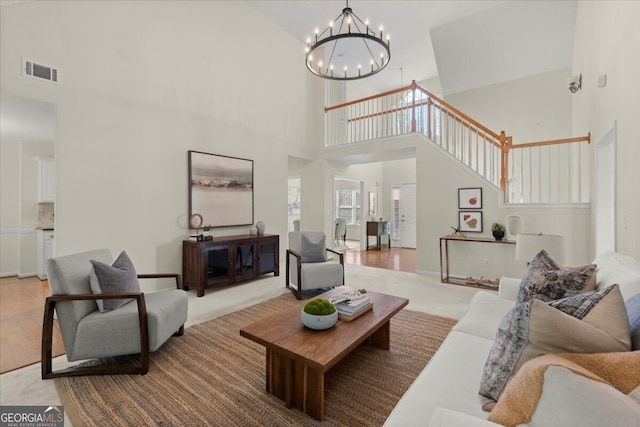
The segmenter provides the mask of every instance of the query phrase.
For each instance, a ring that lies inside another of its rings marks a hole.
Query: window
[[[300,220],[301,210],[301,182],[300,178],[288,178],[288,231],[295,231],[294,221]]]
[[[408,91],[407,94],[400,99],[399,104],[400,112],[397,117],[397,126],[401,133],[407,133],[411,131],[412,111],[411,105],[412,106],[414,99],[414,91]],[[415,91],[415,115],[417,130],[418,131],[426,134],[428,127],[428,122],[429,118],[427,116],[428,108],[426,103],[428,96],[420,91]]]
[[[336,191],[336,209],[337,207],[336,217],[343,218],[347,225],[359,225],[361,216],[361,198],[359,190],[351,189],[341,189]]]
[[[400,240],[400,188],[395,186],[392,189],[392,199],[393,223],[392,221],[393,226],[391,231],[392,235],[391,238],[395,240]]]

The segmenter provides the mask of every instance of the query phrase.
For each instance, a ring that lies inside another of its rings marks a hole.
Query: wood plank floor
[[[362,251],[358,249],[352,249],[345,251],[345,263],[350,264],[361,265],[399,271],[412,272],[416,272],[416,253],[415,249],[401,248],[392,248],[384,247],[379,250],[370,250]]]
[[[19,279],[15,277],[0,278],[0,374],[9,371],[40,361],[41,349],[42,324],[44,312],[44,301],[50,294],[48,282],[34,277]],[[53,354],[59,355],[64,353],[62,341],[56,320],[54,327]]]
[[[42,324],[45,298],[50,295],[48,281],[41,281],[36,277],[32,277],[20,279],[16,277],[0,278],[0,373],[11,371],[40,361]],[[345,252],[345,263],[409,272],[415,272],[416,261],[415,249],[395,248],[383,248],[379,251],[375,250],[361,251],[357,249],[350,249]],[[64,348],[58,326],[55,321],[53,347],[54,355],[64,354]]]

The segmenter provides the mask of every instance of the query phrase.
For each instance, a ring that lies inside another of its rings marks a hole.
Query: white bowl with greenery
[[[307,302],[301,312],[301,320],[304,326],[314,330],[325,330],[331,328],[337,323],[338,317],[338,313],[333,304],[327,300],[322,298],[316,298]]]

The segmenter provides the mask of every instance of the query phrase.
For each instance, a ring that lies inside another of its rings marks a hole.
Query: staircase
[[[503,192],[505,204],[563,204],[590,203],[590,152],[589,148],[590,136],[517,144],[503,131],[499,133],[492,131],[418,85],[413,81],[411,85],[377,95],[325,108],[326,118],[325,147],[344,146],[384,138],[417,133],[424,135],[427,140],[444,150],[479,176]]]

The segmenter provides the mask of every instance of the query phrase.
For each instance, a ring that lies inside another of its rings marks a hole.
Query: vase
[[[302,310],[301,313],[301,320],[304,325],[309,328],[315,330],[323,330],[328,329],[332,327],[337,323],[338,317],[338,310],[334,311],[334,313],[327,315],[314,315],[307,313]]]
[[[265,225],[262,221],[258,221],[255,225],[257,229],[257,234],[259,235],[263,235],[265,232]]]
[[[256,226],[252,226],[249,228],[250,234],[251,235],[256,235],[258,234],[257,229],[257,227]]]
[[[505,234],[505,232],[503,231],[492,231],[493,237],[494,237],[496,241],[501,241],[503,238]]]

